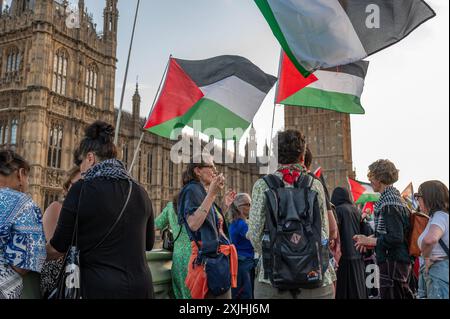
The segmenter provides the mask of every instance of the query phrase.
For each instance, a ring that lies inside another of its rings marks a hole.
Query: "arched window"
[[[53,123],[50,129],[49,136],[49,143],[48,152],[47,165],[48,167],[60,169],[61,167],[62,148],[63,142],[63,126],[57,123]]]
[[[123,149],[123,153],[122,160],[126,167],[128,167],[128,146],[126,145],[124,145]]]
[[[96,106],[97,93],[98,79],[98,72],[97,67],[93,64],[92,64],[87,68],[86,72],[85,87],[85,103],[86,103],[92,106]]]
[[[169,158],[169,170],[168,174],[169,178],[169,187],[172,188],[174,187],[174,164]]]
[[[19,121],[17,119],[13,119],[12,121],[11,128],[11,142],[10,144],[14,146],[17,145],[17,136]]]
[[[68,58],[68,53],[64,50],[59,50],[54,54],[53,69],[53,79],[52,90],[58,94],[62,95],[66,95],[67,78]]]
[[[12,48],[8,51],[7,55],[6,72],[8,74],[16,72],[18,72],[20,68],[21,60],[21,55],[18,49],[16,48]]]
[[[147,156],[147,183],[151,185],[152,183],[152,178],[153,160],[153,156],[151,151],[150,151]]]
[[[0,146],[4,146],[2,145],[6,144],[4,139],[5,129],[5,121],[4,123],[1,119],[0,121]]]

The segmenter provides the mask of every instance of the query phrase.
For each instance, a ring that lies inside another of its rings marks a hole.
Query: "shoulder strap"
[[[132,193],[133,183],[130,179],[129,182],[129,190],[127,198],[123,207],[118,217],[115,222],[106,234],[98,244],[83,255],[88,256],[92,251],[96,250],[98,247],[102,245],[112,232],[115,228],[121,219],[126,208],[127,207]]]
[[[280,188],[284,188],[284,184],[282,180],[281,180],[276,176],[272,174],[271,174],[264,176],[263,179],[271,190],[276,190]]]
[[[184,226],[180,225],[180,229],[178,234],[176,238],[174,239],[173,243],[175,243],[178,239],[180,236],[182,231],[182,227]]]
[[[448,258],[449,256],[449,249],[442,239],[442,237],[439,241],[439,243],[447,255]]]

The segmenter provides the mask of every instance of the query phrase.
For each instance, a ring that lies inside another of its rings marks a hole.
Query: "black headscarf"
[[[332,204],[336,206],[336,207],[346,203],[349,204],[353,205],[354,204],[352,198],[351,200],[350,192],[346,189],[341,187],[337,187],[334,191],[332,195],[332,199],[331,200]]]

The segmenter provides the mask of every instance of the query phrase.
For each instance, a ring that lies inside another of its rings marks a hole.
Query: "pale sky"
[[[359,180],[366,181],[367,167],[377,159],[387,158],[393,161],[400,170],[400,179],[396,186],[402,191],[412,180],[416,190],[423,181],[438,179],[449,185],[449,0],[427,0],[437,13],[437,17],[427,22],[401,42],[369,58],[371,63],[362,100],[366,115],[352,115],[352,133],[353,163]],[[203,59],[225,54],[240,55],[249,59],[267,73],[277,75],[278,70],[280,47],[263,17],[252,0],[142,0],[129,74],[124,108],[131,111],[131,97],[134,92],[136,79],[138,75],[142,100],[141,116],[147,116],[170,54],[181,59]],[[119,103],[135,8],[136,0],[119,1],[120,18],[119,23],[118,69],[116,81],[116,107]],[[270,134],[269,123],[272,117],[274,94],[272,90],[255,119],[255,124],[261,144]],[[93,13],[100,31],[103,25],[102,17],[105,0],[86,0],[87,8]],[[275,131],[284,126],[284,113],[282,107],[276,112]]]

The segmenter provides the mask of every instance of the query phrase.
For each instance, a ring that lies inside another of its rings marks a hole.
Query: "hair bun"
[[[12,163],[13,159],[12,155],[10,151],[0,151],[0,167],[4,167],[8,166]]]
[[[94,140],[100,140],[104,143],[109,143],[113,141],[115,130],[113,126],[105,122],[99,121],[98,121],[90,125],[86,130],[86,137],[87,137]]]

